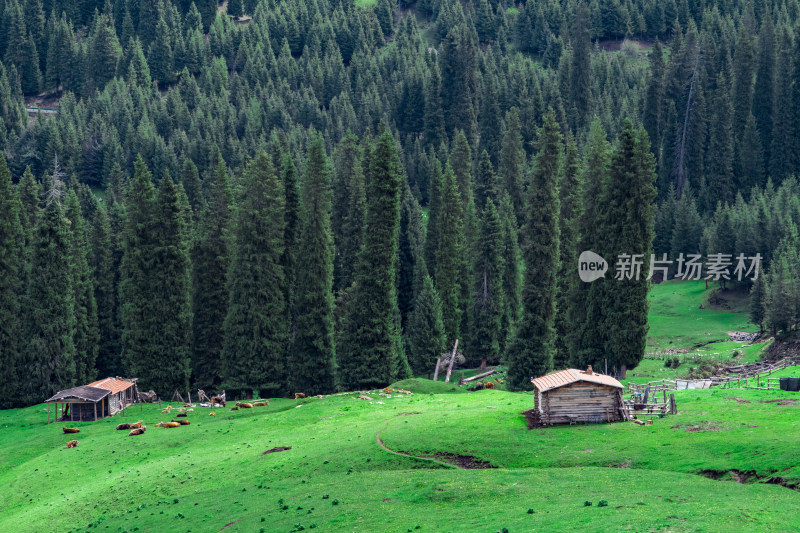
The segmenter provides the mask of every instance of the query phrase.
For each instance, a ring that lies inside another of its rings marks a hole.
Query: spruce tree
[[[397,298],[396,284],[401,191],[403,181],[402,168],[393,136],[387,130],[376,141],[369,158],[367,202],[367,211],[363,246],[358,261],[355,290],[352,301],[348,304],[342,332],[337,349],[340,385],[346,390],[374,388],[388,385],[399,376],[405,377],[406,366],[405,355],[401,350],[399,324],[396,320]]]
[[[506,114],[506,127],[502,143],[499,166],[499,172],[514,207],[514,213],[518,220],[523,213],[524,201],[523,174],[525,166],[525,156],[519,114],[516,107],[512,107]]]
[[[224,336],[223,325],[227,312],[229,299],[228,284],[228,272],[231,264],[230,235],[232,194],[224,161],[219,155],[213,171],[209,202],[201,214],[197,241],[192,252],[192,308],[194,317],[193,325],[192,360],[192,381],[197,387],[214,390],[221,384],[222,378],[220,362]]]
[[[299,183],[295,165],[291,156],[287,153],[279,155],[282,162],[280,174],[285,193],[285,205],[284,252],[280,263],[283,267],[285,279],[284,298],[288,315],[289,342],[286,349],[290,351],[296,329],[296,282],[297,276],[298,246],[300,235],[301,212]]]
[[[642,122],[652,142],[654,154],[658,157],[660,151],[662,130],[664,126],[663,122],[664,94],[664,78],[665,66],[663,54],[663,47],[657,38],[649,57],[650,61],[650,79],[647,87]]]
[[[436,363],[445,348],[444,327],[442,318],[441,301],[423,260],[417,263],[415,276],[420,279],[420,289],[416,295],[406,331],[406,349],[409,363],[414,376],[427,376],[432,374]]]
[[[70,263],[72,268],[75,326],[74,338],[76,373],[76,382],[87,383],[95,380],[97,376],[96,363],[99,345],[99,329],[93,279],[89,264],[89,247],[86,224],[74,189],[68,193],[65,208],[65,216],[69,222],[70,238]]]
[[[116,236],[112,230],[111,221],[105,204],[101,202],[98,206],[91,229],[92,254],[91,261],[97,310],[99,338],[96,365],[99,376],[103,377],[120,375],[124,374],[120,358],[120,342],[118,325],[118,285],[116,275],[114,256],[115,249],[118,245]]]
[[[539,150],[526,201],[523,245],[522,250],[525,267],[522,297],[522,315],[516,336],[508,351],[508,386],[513,390],[528,390],[532,388],[531,379],[547,373],[553,366],[556,278],[559,260],[559,228],[558,224],[559,200],[557,191],[562,144],[562,137],[553,109],[550,108],[544,119],[544,123],[539,138]]]
[[[353,134],[348,132],[338,145],[334,155],[335,168],[334,172],[332,218],[331,222],[336,253],[334,263],[334,289],[339,290],[349,288],[354,276],[354,266],[360,246],[360,242],[363,223],[364,195],[364,178],[361,160],[361,155],[357,137]]]
[[[772,142],[769,152],[769,174],[772,179],[779,183],[791,173],[796,155],[794,151],[795,143],[793,136],[794,131],[791,114],[787,112],[780,112],[773,115]],[[792,80],[791,75],[793,46],[789,29],[784,27],[778,42],[778,50],[776,68],[776,76],[773,95],[773,109],[780,109],[792,100]]]
[[[75,385],[76,369],[74,341],[75,330],[73,269],[71,263],[69,224],[64,215],[57,189],[52,189],[54,194],[39,218],[33,243],[31,273],[24,304],[25,314],[23,333],[26,343],[21,357],[25,363],[20,369],[20,377],[25,386],[24,403],[29,404],[39,403],[58,391]]]
[[[570,86],[572,103],[578,114],[574,117],[573,124],[577,127],[582,127],[588,120],[591,110],[591,35],[592,31],[589,8],[585,3],[581,2],[577,7],[572,28],[572,62],[570,72]]]
[[[437,247],[434,255],[435,261],[435,282],[442,304],[442,312],[447,344],[453,343],[460,336],[461,314],[462,267],[464,243],[463,211],[459,189],[453,169],[448,161],[442,176],[439,190],[440,198],[438,202],[439,212],[437,216]]]
[[[648,259],[652,250],[654,215],[655,181],[654,162],[645,130],[635,130],[631,122],[626,119],[611,161],[609,175],[601,192],[600,205],[614,207],[598,211],[597,252],[610,263],[622,254],[639,255],[642,260]],[[610,276],[592,283],[588,302],[589,314],[586,320],[600,326],[604,334],[598,338],[606,340],[602,348],[589,363],[599,368],[604,358],[608,357],[608,367],[616,369],[618,374],[624,378],[626,371],[636,367],[644,354],[648,324],[647,319],[649,281],[644,273],[637,278],[634,273],[630,278],[615,280]]]
[[[470,345],[470,356],[481,360],[481,369],[485,369],[487,362],[499,362],[504,306],[503,275],[505,268],[503,233],[502,223],[492,198],[487,198],[480,220],[480,231],[474,254],[473,285],[473,297],[471,311],[474,315],[474,323],[473,341]]]
[[[415,293],[421,280],[416,279],[417,271],[417,263],[423,260],[422,256],[424,240],[421,207],[411,192],[407,181],[404,181],[402,189],[400,221],[398,243],[398,260],[396,280],[397,287],[398,307],[401,317],[401,326],[404,331],[409,317],[413,309]]]
[[[284,252],[285,210],[285,190],[273,167],[270,156],[261,150],[246,167],[241,179],[241,200],[237,210],[234,233],[234,244],[229,277],[230,299],[223,327],[224,339],[221,353],[223,386],[248,398],[256,388],[262,397],[274,397],[288,392],[287,366],[285,357],[288,327],[284,289],[285,277],[281,261]],[[224,210],[224,184],[219,182],[217,192],[220,205],[216,208]]]
[[[759,96],[754,99],[752,110],[760,138],[760,144],[765,152],[762,163],[761,175],[766,175],[770,158],[770,151],[772,143],[773,109],[773,98],[770,97],[774,90],[776,59],[776,51],[775,30],[771,16],[765,16],[762,21],[762,25],[759,34],[758,69],[755,84],[755,94]]]
[[[570,133],[567,137],[564,168],[559,187],[560,214],[559,212],[560,248],[559,268],[557,282],[555,329],[556,333],[554,359],[554,368],[559,369],[567,368],[570,362],[569,347],[569,339],[573,329],[570,317],[571,296],[578,279],[575,274],[579,252],[579,240],[578,225],[582,213],[583,197],[581,178],[581,164],[575,139]]]
[[[334,384],[333,296],[332,292],[334,248],[330,222],[331,210],[331,166],[325,151],[323,138],[319,133],[314,133],[309,143],[301,193],[300,231],[296,259],[304,265],[297,270],[295,304],[297,308],[295,337],[290,358],[290,370],[291,382],[294,388],[307,394],[323,394],[332,392]]]
[[[734,196],[734,181],[733,168],[734,144],[732,118],[733,111],[727,78],[722,71],[717,78],[717,88],[711,123],[710,139],[707,156],[705,191],[703,193],[705,210],[711,211],[718,201],[732,203]]]
[[[758,325],[760,330],[763,331],[764,327],[765,315],[764,307],[765,303],[765,287],[763,274],[760,274],[753,283],[750,292],[750,302],[749,319],[751,323]]]
[[[4,368],[0,376],[0,390],[6,391],[0,401],[0,410],[15,406],[20,400],[20,380],[16,370],[24,363],[19,359],[17,349],[21,337],[20,306],[23,290],[24,249],[25,237],[21,220],[23,216],[21,203],[18,195],[14,188],[4,155],[0,151],[0,270],[3,274],[0,278],[0,367]]]

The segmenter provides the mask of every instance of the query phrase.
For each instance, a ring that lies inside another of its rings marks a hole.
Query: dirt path
[[[422,461],[430,462],[442,465],[449,468],[454,468],[457,466],[431,458],[413,456],[405,452],[393,450],[387,447],[380,437],[381,433],[387,429],[390,419],[385,423],[383,428],[376,434],[376,442],[386,451],[393,454],[404,457],[410,457]],[[408,414],[404,413],[396,416],[403,416]]]

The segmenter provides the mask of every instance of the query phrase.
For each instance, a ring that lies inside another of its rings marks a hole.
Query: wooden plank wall
[[[621,420],[621,415],[619,411],[617,388],[584,382],[573,383],[547,392],[547,409],[546,418],[553,424],[576,422],[598,423]]]

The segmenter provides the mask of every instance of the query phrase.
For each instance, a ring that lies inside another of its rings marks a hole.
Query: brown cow
[[[255,407],[268,406],[270,402],[266,401],[261,401],[259,402],[255,402],[252,404],[254,408]]]
[[[170,428],[174,428],[179,427],[182,425],[178,422],[168,422],[166,423],[162,422],[158,423],[160,424],[156,424],[156,427]]]
[[[63,433],[68,434],[78,433],[81,431],[77,428],[72,428],[62,427]]]
[[[77,440],[73,440],[66,443],[66,445],[67,448],[73,448],[77,446],[78,445],[78,441]]]
[[[129,436],[133,436],[140,435],[144,433],[146,429],[146,426],[141,426],[143,427],[133,429],[133,430],[129,432]]]
[[[253,404],[249,403],[245,403],[237,402],[236,405],[237,407],[242,408],[253,408]]]
[[[306,397],[305,393],[297,393],[296,391],[295,396],[296,401],[298,399],[306,398]]]
[[[191,421],[187,420],[180,420],[178,421],[172,420],[172,423],[177,423],[181,425],[189,425]]]
[[[131,424],[127,423],[123,423],[116,426],[116,430],[128,430],[132,429]]]

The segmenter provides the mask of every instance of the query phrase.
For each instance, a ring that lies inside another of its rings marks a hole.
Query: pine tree
[[[349,287],[354,277],[354,265],[359,250],[363,223],[364,195],[364,177],[357,137],[349,132],[340,142],[336,149],[334,156],[335,165],[333,191],[334,196],[332,218],[331,222],[336,252],[334,263],[334,290],[340,290]]]
[[[760,143],[764,151],[763,164],[760,174],[766,176],[772,142],[773,110],[773,99],[769,96],[774,94],[776,52],[775,31],[771,16],[765,16],[762,21],[762,25],[759,35],[758,69],[755,84],[755,94],[759,96],[754,99],[752,110],[760,138]]]
[[[764,327],[765,315],[764,307],[765,303],[765,291],[764,276],[760,274],[753,283],[750,293],[750,307],[749,318],[751,323],[759,325],[760,330],[763,331]]]
[[[590,115],[591,109],[591,23],[588,5],[582,2],[577,7],[572,28],[572,62],[570,72],[571,101],[577,112],[573,122],[576,127],[582,127],[587,121]]]
[[[558,224],[559,202],[557,191],[562,138],[554,110],[550,108],[544,119],[544,124],[539,137],[539,150],[526,201],[524,231],[526,235],[522,249],[525,268],[522,298],[523,311],[517,334],[508,351],[508,386],[514,390],[528,390],[532,388],[531,379],[547,373],[553,366],[555,301],[556,293],[556,279],[559,257],[559,229]]]
[[[92,77],[95,87],[100,90],[116,75],[118,63],[122,56],[122,49],[118,40],[112,19],[102,15],[95,23],[95,30],[91,38],[91,59],[89,63],[92,73]]]
[[[734,183],[733,166],[734,144],[732,120],[733,109],[731,103],[729,86],[724,71],[717,78],[717,88],[711,123],[710,139],[707,156],[705,192],[703,192],[705,209],[711,212],[718,201],[732,203],[734,196]]]
[[[224,336],[223,325],[227,313],[229,300],[228,283],[228,274],[231,262],[230,243],[232,193],[224,160],[218,155],[210,191],[210,201],[202,212],[198,238],[192,253],[193,274],[192,279],[193,338],[192,349],[192,382],[198,387],[215,390],[221,385],[222,378],[220,362]]]
[[[420,279],[420,289],[415,298],[413,310],[408,321],[406,340],[408,359],[414,376],[423,376],[431,374],[438,359],[445,348],[444,327],[442,319],[441,302],[432,280],[428,273],[423,260],[417,263],[415,276]]]
[[[504,307],[503,274],[505,269],[503,253],[504,243],[502,238],[503,227],[493,200],[487,197],[480,221],[480,233],[475,252],[474,266],[473,297],[471,310],[474,314],[474,338],[470,348],[470,355],[481,360],[481,369],[485,369],[487,362],[495,363],[499,360]]]
[[[398,244],[397,287],[398,307],[401,317],[401,328],[405,330],[409,316],[412,312],[418,283],[416,276],[418,272],[417,265],[422,260],[424,239],[421,207],[412,193],[406,180],[403,184],[401,203],[401,208]]]
[[[20,376],[25,386],[24,403],[29,404],[39,403],[60,390],[74,386],[76,374],[74,339],[75,330],[73,269],[70,263],[70,236],[67,221],[57,194],[61,192],[54,189],[54,194],[38,221],[32,249],[31,274],[24,303],[25,317],[23,332],[26,344],[21,358],[26,363],[20,369]]]
[[[227,10],[228,15],[238,18],[244,16],[244,6],[242,0],[229,0]]]
[[[654,153],[657,157],[660,151],[662,130],[664,126],[663,121],[664,93],[664,78],[665,66],[663,54],[663,49],[660,42],[657,38],[650,55],[650,79],[648,83],[645,99],[645,104],[643,116],[643,124],[651,140]]]
[[[110,217],[104,203],[98,205],[91,229],[92,254],[91,261],[97,310],[99,338],[96,365],[99,376],[114,376],[124,374],[120,358],[120,342],[118,324],[118,286],[115,273],[114,252],[118,244],[112,230]]]
[[[3,274],[0,278],[0,366],[4,369],[0,376],[0,390],[6,391],[0,401],[0,410],[15,406],[20,400],[20,381],[17,372],[24,362],[18,358],[17,349],[21,335],[20,313],[23,290],[22,282],[23,278],[25,237],[21,221],[24,216],[20,199],[14,188],[4,155],[0,151],[0,270]]]
[[[438,247],[439,237],[440,214],[443,206],[442,201],[442,182],[443,178],[441,165],[438,159],[434,157],[430,179],[428,220],[425,237],[424,257],[426,264],[433,279],[435,280],[436,251]]]
[[[439,190],[440,198],[438,202],[439,210],[437,224],[438,224],[437,247],[434,255],[435,261],[435,282],[442,304],[442,313],[447,345],[459,338],[462,311],[461,307],[462,259],[464,244],[463,211],[459,189],[453,169],[448,161],[442,176]]]
[[[626,119],[611,161],[609,176],[601,192],[599,204],[615,208],[598,211],[599,216],[596,234],[598,253],[605,258],[616,258],[623,254],[639,255],[642,259],[650,257],[653,238],[655,182],[654,161],[644,130],[635,130],[631,122]],[[589,313],[587,320],[597,324],[605,333],[597,340],[606,342],[588,363],[599,366],[607,356],[609,368],[616,368],[619,375],[624,378],[626,371],[636,367],[643,357],[646,344],[649,282],[643,274],[637,278],[634,273],[631,279],[605,279],[592,282],[588,301]]]
[[[172,82],[175,78],[175,69],[172,42],[169,29],[163,17],[158,20],[156,28],[155,37],[148,49],[148,63],[152,77],[163,84]]]
[[[358,261],[355,290],[352,300],[347,306],[345,319],[338,346],[337,358],[341,388],[348,390],[386,386],[400,376],[405,378],[405,354],[401,351],[399,325],[394,318],[397,304],[396,278],[401,190],[403,181],[402,168],[393,136],[387,130],[376,141],[369,158],[367,208],[364,242]]]
[[[560,211],[559,215],[560,247],[559,269],[557,283],[555,327],[556,333],[554,359],[554,367],[558,369],[567,368],[570,362],[569,345],[569,338],[573,328],[570,319],[571,312],[569,308],[576,281],[575,268],[578,262],[579,246],[578,224],[582,213],[583,195],[581,179],[581,165],[577,145],[573,136],[570,132],[567,137],[564,168],[559,185],[559,193]]]
[[[297,247],[297,260],[304,264],[297,272],[295,302],[297,307],[296,330],[290,361],[291,382],[296,390],[309,394],[322,394],[332,392],[334,384],[333,296],[332,292],[334,247],[330,223],[331,207],[331,195],[330,191],[331,173],[330,163],[325,151],[322,136],[315,132],[309,142],[307,159],[303,177],[299,240]]]
[[[431,73],[427,80],[425,88],[424,138],[427,146],[437,146],[446,139],[444,112],[442,101],[442,82],[440,70],[434,56],[430,68]]]
[[[499,186],[488,152],[484,149],[479,157],[478,168],[475,179],[474,194],[476,208],[479,213],[482,213],[488,198],[497,204],[499,197]]]
[[[506,129],[503,138],[499,166],[499,172],[504,182],[505,189],[510,196],[514,209],[515,216],[519,219],[523,212],[524,203],[523,172],[525,165],[525,153],[523,149],[523,142],[519,114],[516,107],[512,107],[506,114]]]
[[[505,354],[507,346],[514,337],[520,314],[522,280],[520,267],[521,261],[518,234],[518,225],[512,202],[508,193],[503,193],[498,211],[502,225],[502,233],[504,265],[503,277],[503,314],[501,322],[500,347],[500,353]]]
[[[99,344],[99,331],[96,300],[95,300],[93,279],[89,265],[89,246],[86,225],[76,193],[74,189],[68,193],[65,206],[65,216],[69,222],[70,238],[70,263],[73,270],[72,275],[74,302],[75,330],[74,339],[76,371],[76,382],[87,383],[95,380],[97,376],[96,362]]]
[[[295,165],[291,156],[287,153],[281,155],[281,180],[284,186],[285,196],[285,207],[284,252],[280,263],[283,267],[285,279],[284,298],[288,315],[289,342],[287,346],[288,353],[290,354],[296,328],[296,316],[297,312],[296,301],[297,286],[296,288],[298,256],[298,246],[300,235],[300,227],[301,213],[299,184]]]
[[[769,153],[769,174],[772,179],[779,183],[791,173],[793,165],[795,142],[792,137],[793,129],[790,113],[776,113],[773,118],[772,137],[772,143]],[[791,73],[793,48],[789,28],[783,28],[779,41],[776,69],[776,76],[773,97],[773,109],[780,109],[793,98],[791,88],[792,84]]]
[[[229,277],[230,299],[223,327],[222,370],[223,386],[249,398],[255,388],[262,397],[274,397],[288,392],[287,367],[285,358],[288,326],[284,289],[285,277],[281,261],[284,252],[285,210],[285,192],[283,184],[276,174],[269,155],[262,151],[247,165],[241,179],[241,197],[236,216],[233,251]],[[224,185],[220,182],[217,189],[219,209],[223,209],[222,189]]]

